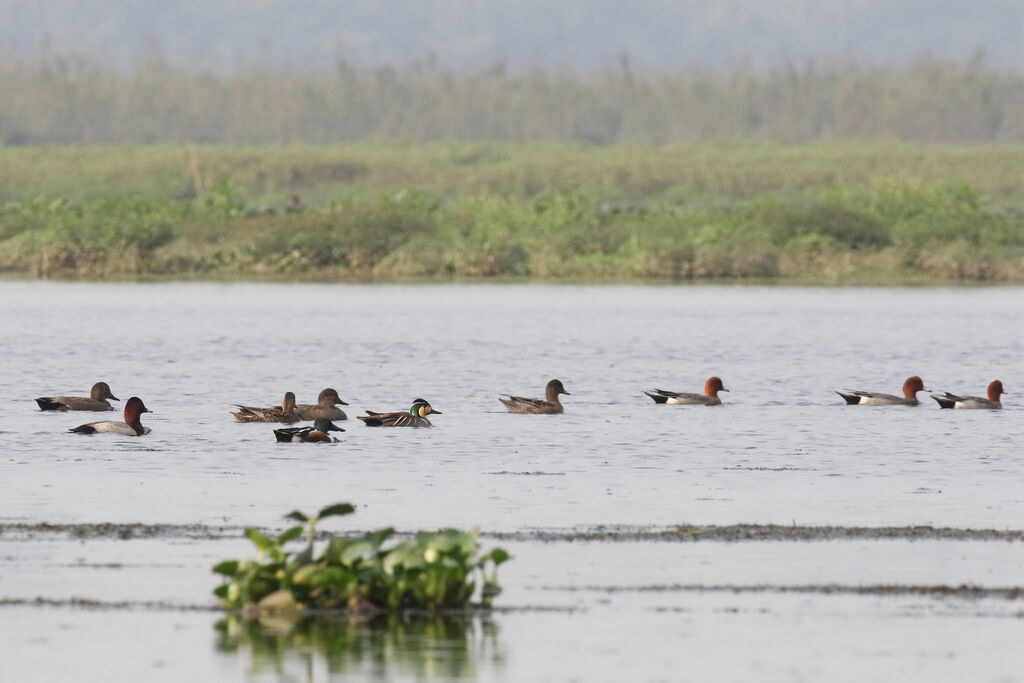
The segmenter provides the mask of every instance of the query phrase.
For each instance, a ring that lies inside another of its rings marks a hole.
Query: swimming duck
[[[295,406],[294,411],[301,420],[314,420],[318,418],[326,418],[330,420],[347,420],[347,415],[335,405],[349,405],[340,398],[336,390],[332,388],[326,388],[318,394],[317,405],[303,404]]]
[[[910,376],[903,385],[903,397],[889,394],[855,390],[837,391],[837,393],[845,399],[848,405],[900,405],[915,406],[919,404],[916,394],[921,391],[926,391],[923,381],[919,376]]]
[[[126,402],[124,410],[124,422],[107,420],[85,424],[69,430],[70,432],[86,434],[105,433],[111,433],[130,436],[138,436],[149,433],[151,430],[141,424],[140,417],[142,413],[148,413],[153,412],[146,407],[141,399],[133,396]]]
[[[109,411],[114,409],[106,399],[120,400],[112,394],[108,384],[104,382],[99,382],[93,385],[89,397],[69,397],[65,396],[47,397],[41,397],[34,399],[42,411]]]
[[[367,410],[367,416],[356,416],[368,426],[373,427],[429,427],[433,425],[426,416],[430,414],[442,414],[441,411],[434,410],[427,401],[421,398],[416,398],[408,412],[401,412],[379,413]]]
[[[713,376],[705,382],[704,394],[676,392],[657,389],[643,392],[659,404],[682,405],[699,405],[710,406],[721,405],[723,401],[717,396],[720,391],[728,391],[719,377]]]
[[[558,398],[560,394],[571,395],[564,387],[561,381],[557,379],[551,379],[546,386],[546,399],[538,399],[507,395],[507,398],[498,398],[505,405],[509,413],[528,414],[556,414],[563,413],[564,409]]]
[[[235,417],[237,422],[268,422],[291,423],[301,420],[295,411],[296,406],[294,393],[289,391],[285,394],[281,407],[259,408],[235,404],[240,410],[232,413]]]
[[[345,431],[326,418],[317,418],[313,426],[303,427],[293,427],[273,429],[277,442],[318,442],[337,443],[338,439],[330,436],[329,431],[336,431],[341,432]]]
[[[987,386],[987,398],[974,396],[960,396],[949,393],[931,395],[939,404],[940,408],[947,409],[1001,409],[1001,395],[1005,393],[1001,380],[994,380]]]

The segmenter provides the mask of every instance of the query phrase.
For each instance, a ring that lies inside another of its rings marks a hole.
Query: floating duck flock
[[[281,405],[264,408],[239,405],[233,415],[238,423],[291,423],[313,421],[313,426],[277,428],[273,430],[276,440],[283,443],[334,443],[339,441],[329,432],[345,432],[334,421],[346,421],[347,415],[338,405],[348,405],[333,388],[325,388],[318,396],[316,404],[296,404],[295,393],[286,391]],[[124,406],[124,421],[105,420],[87,423],[68,429],[72,433],[141,436],[151,431],[141,423],[141,414],[151,412],[139,397],[131,396]],[[35,399],[41,411],[112,411],[110,400],[119,401],[106,382],[98,382],[92,388],[89,397],[61,396],[40,397]],[[443,414],[422,398],[416,398],[408,411],[380,412],[368,410],[357,418],[369,427],[431,427],[430,414]],[[904,381],[902,396],[872,391],[846,389],[836,392],[850,405],[889,405],[918,406],[918,392],[927,391],[921,377],[914,375]],[[559,379],[551,379],[546,386],[544,399],[505,395],[498,398],[510,414],[559,414],[565,412],[558,396],[570,394]],[[655,389],[643,392],[657,404],[715,406],[723,405],[719,393],[729,391],[718,376],[713,376],[706,381],[703,394]],[[959,395],[948,392],[930,394],[941,409],[1002,409],[1001,397],[1006,393],[999,379],[988,384],[986,396]]]

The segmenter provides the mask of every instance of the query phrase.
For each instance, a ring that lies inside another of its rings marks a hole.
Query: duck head
[[[331,431],[344,432],[345,430],[335,424],[328,418],[317,418],[314,423],[314,431],[326,433]]]
[[[915,399],[918,392],[922,391],[926,391],[923,381],[920,376],[910,376],[905,382],[903,386],[903,392],[906,399]]]
[[[99,382],[94,384],[91,390],[90,395],[92,399],[97,400],[111,399],[112,400],[121,400],[112,394],[112,393],[107,383],[103,382]]]
[[[140,398],[134,396],[127,400],[124,410],[124,422],[130,425],[135,425],[139,423],[141,414],[146,413],[151,413],[152,411],[148,409]]]
[[[721,379],[717,376],[713,376],[707,380],[705,386],[705,395],[711,397],[717,397],[718,392],[723,391],[728,392],[729,390],[725,388]]]
[[[421,398],[416,398],[413,403],[410,409],[410,413],[418,417],[425,417],[430,414],[444,414],[440,411],[434,410],[426,400]]]
[[[329,407],[335,405],[349,405],[344,401],[342,400],[335,389],[331,388],[325,388],[318,396],[318,405],[325,407]]]
[[[546,386],[546,400],[549,402],[558,402],[558,397],[560,394],[571,395],[570,392],[566,391],[562,383],[559,379],[551,379]]]
[[[1006,393],[1003,389],[1003,383],[999,380],[994,380],[988,386],[987,391],[988,399],[994,402],[998,403],[1002,400],[1000,398],[1002,394]]]

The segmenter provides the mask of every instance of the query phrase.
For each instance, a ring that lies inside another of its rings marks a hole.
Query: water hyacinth
[[[406,609],[457,609],[471,606],[488,607],[501,590],[497,580],[497,567],[510,557],[501,547],[481,553],[477,530],[466,532],[450,529],[434,532],[418,532],[412,538],[385,545],[396,532],[390,527],[352,536],[332,536],[320,556],[315,555],[315,529],[317,522],[327,517],[354,513],[352,504],[343,503],[325,507],[312,518],[296,510],[285,517],[305,524],[291,527],[273,539],[253,527],[246,529],[245,534],[257,548],[258,557],[256,561],[224,560],[212,569],[226,579],[214,592],[222,607],[264,613],[298,612],[304,608],[325,609],[345,609],[363,614]],[[284,546],[302,535],[304,528],[307,536],[305,547],[295,552],[285,550]],[[478,603],[472,603],[479,582],[480,586]]]

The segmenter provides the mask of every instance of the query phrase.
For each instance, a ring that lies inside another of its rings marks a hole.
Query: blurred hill
[[[2,56],[33,59],[74,55],[104,65],[132,68],[157,53],[173,66],[223,71],[254,63],[299,70],[332,69],[339,59],[364,67],[427,64],[454,71],[475,70],[501,62],[514,73],[531,68],[597,70],[619,65],[625,59],[638,71],[670,71],[685,67],[733,68],[748,63],[758,70],[788,64],[842,60],[868,66],[905,64],[923,57],[957,63],[980,55],[992,66],[1024,70],[1024,2],[1013,0],[641,0],[625,3],[608,0],[526,0],[500,2],[481,0],[307,0],[292,3],[284,0],[175,0],[0,0],[0,48]]]

